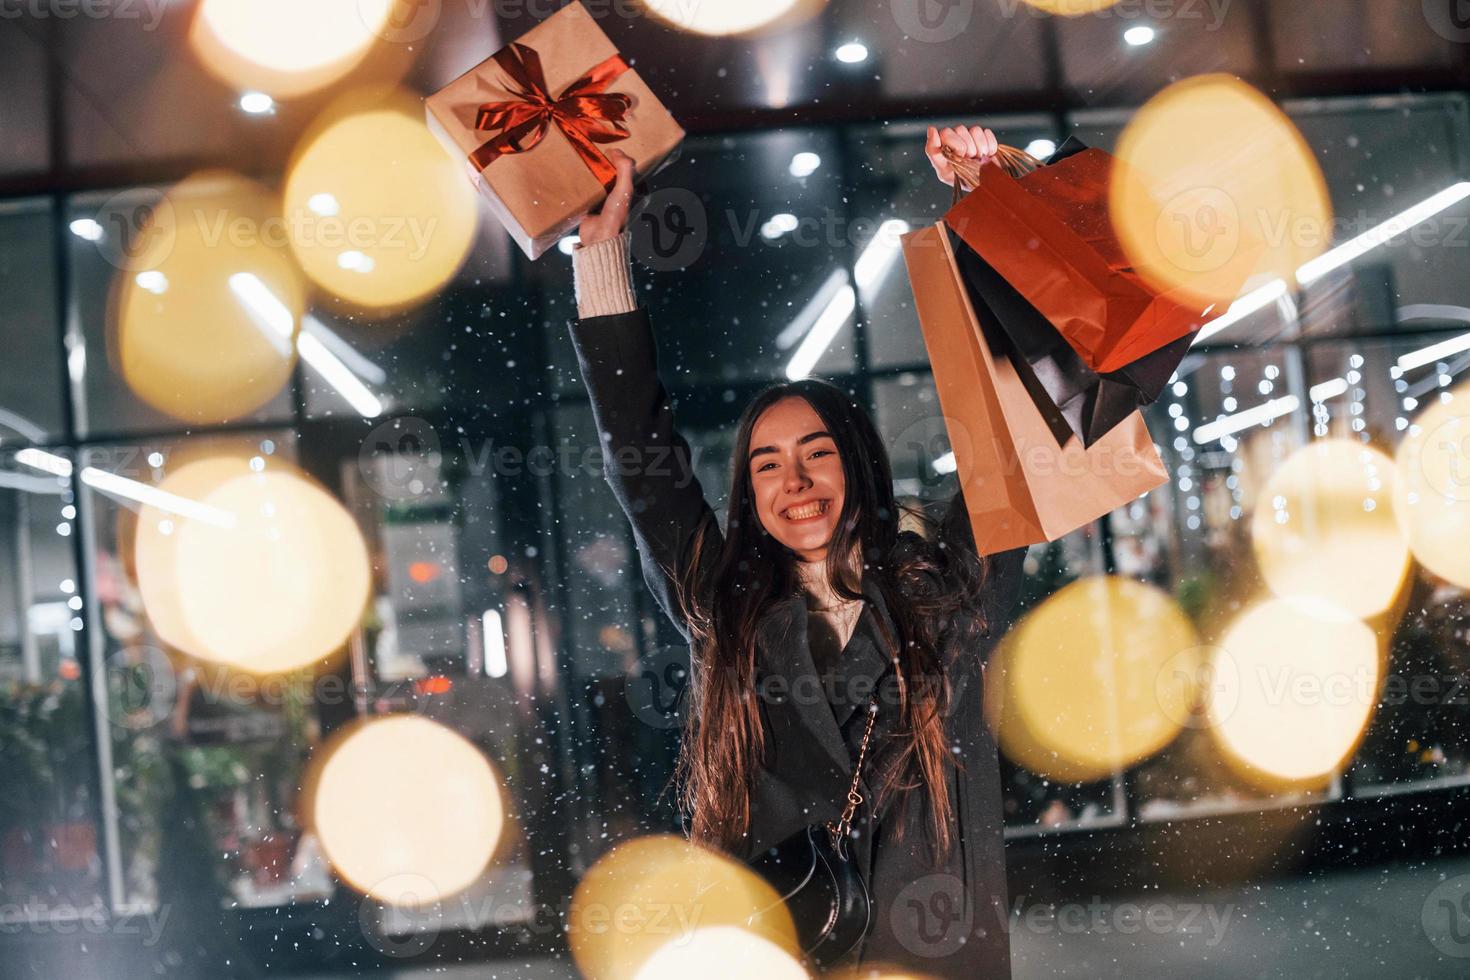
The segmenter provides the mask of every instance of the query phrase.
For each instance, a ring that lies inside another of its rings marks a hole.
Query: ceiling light
[[[91,218],[81,218],[72,221],[69,226],[70,231],[78,237],[86,241],[93,242],[100,241],[104,236],[104,230],[100,223]]]
[[[836,49],[835,56],[840,62],[851,64],[861,63],[867,59],[869,55],[868,48],[860,42],[853,41],[843,44]]]
[[[1243,412],[1219,418],[1196,429],[1193,435],[1195,443],[1203,445],[1263,423],[1274,420],[1297,410],[1300,403],[1295,395],[1287,395]]]
[[[795,215],[788,213],[779,213],[774,215],[762,225],[761,230],[762,237],[768,240],[774,240],[789,232],[794,230],[799,226],[799,222]]]
[[[239,106],[244,112],[254,115],[266,114],[273,111],[275,103],[271,96],[261,92],[247,92],[240,95]]]
[[[1349,389],[1349,384],[1346,378],[1338,378],[1330,381],[1320,383],[1311,387],[1309,391],[1309,399],[1314,403],[1321,403],[1346,393]]]
[[[1306,263],[1297,270],[1296,277],[1302,285],[1308,285],[1335,269],[1347,264],[1470,196],[1470,181],[1454,184],[1384,223]]]
[[[821,164],[821,159],[818,154],[808,151],[798,152],[792,159],[789,168],[791,175],[800,178],[804,178],[815,172]]]
[[[1401,372],[1415,369],[1433,363],[1470,348],[1470,333],[1466,333],[1408,353],[1397,359],[1397,366]]]
[[[1045,159],[1056,152],[1057,146],[1054,140],[1042,138],[1031,141],[1025,148],[1025,152],[1038,159]]]
[[[1153,28],[1146,26],[1138,26],[1128,29],[1124,34],[1124,39],[1130,46],[1143,46],[1152,42],[1156,37],[1156,33]]]

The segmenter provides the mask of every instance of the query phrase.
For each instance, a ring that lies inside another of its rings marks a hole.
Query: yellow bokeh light
[[[1143,106],[1120,137],[1110,193],[1110,212],[1115,231],[1134,266],[1156,289],[1179,289],[1209,303],[1225,303],[1237,298],[1243,280],[1257,284],[1275,277],[1293,283],[1296,269],[1331,246],[1332,210],[1325,180],[1308,144],[1287,117],[1268,98],[1232,75],[1210,74],[1174,83]]]
[[[298,146],[285,184],[284,205],[292,250],[309,277],[328,292],[365,311],[394,311],[421,301],[441,289],[457,271],[473,244],[478,222],[478,202],[463,161],[453,160],[428,131],[419,101],[403,92],[359,94],[337,103]]]
[[[191,26],[190,42],[203,65],[224,82],[242,90],[258,90],[277,97],[297,96],[335,82],[360,64],[378,40],[390,31],[396,10],[393,0],[200,0]]]
[[[1216,680],[1207,694],[1206,713],[1210,730],[1228,760],[1247,778],[1272,788],[1323,786],[1355,749],[1376,702],[1381,670],[1377,638],[1370,627],[1336,606],[1313,599],[1271,599],[1246,611],[1228,628],[1218,648],[1211,673]]]
[[[1409,549],[1430,572],[1462,588],[1470,588],[1470,386],[1463,386],[1434,402],[1417,417],[1396,452],[1399,477],[1395,494],[1395,513]]]
[[[986,686],[986,711],[1004,753],[1021,767],[1061,782],[1083,782],[1103,778],[1160,750],[1176,736],[1188,718],[1194,694],[1191,684],[1160,684],[1161,675],[1178,673],[1191,680],[1198,672],[1182,662],[1200,647],[1196,631],[1171,596],[1155,587],[1124,578],[1101,576],[1072,582],[1045,600],[1008,632],[997,651]]]
[[[349,729],[316,759],[308,797],[310,822],[334,871],[355,888],[390,906],[421,907],[455,895],[478,881],[489,865],[506,822],[499,781],[489,761],[473,743],[439,723],[413,714],[367,720]]]
[[[767,939],[735,926],[716,926],[697,929],[688,936],[668,943],[657,950],[636,973],[636,980],[683,980],[696,976],[704,980],[743,980],[757,976],[765,980],[808,980],[810,975],[795,957]]]
[[[821,9],[826,0],[704,0],[692,4],[685,0],[642,0],[652,16],[676,28],[694,33],[717,36],[753,34],[790,27],[810,17]]]
[[[201,424],[230,421],[262,407],[288,383],[296,359],[295,341],[306,302],[306,285],[281,235],[276,198],[257,183],[227,172],[204,172],[171,187],[138,237],[139,249],[114,280],[109,353],[129,387],[142,401],[175,418]]]
[[[1411,559],[1392,512],[1397,467],[1386,455],[1353,439],[1322,439],[1296,450],[1267,480],[1257,500],[1251,526],[1253,548],[1263,579],[1276,595],[1327,601],[1364,620],[1390,611],[1408,578]]]
[[[140,596],[152,627],[162,642],[175,649],[195,655],[203,653],[204,647],[188,626],[182,610],[183,585],[180,581],[176,551],[178,526],[185,518],[177,512],[177,501],[198,502],[223,483],[250,472],[249,454],[242,451],[203,458],[180,465],[159,485],[160,492],[169,495],[169,509],[151,504],[141,507],[136,521],[133,552]]]
[[[1051,14],[1068,17],[1075,17],[1099,12],[1117,5],[1122,0],[1024,0],[1029,6]]]
[[[571,951],[581,974],[593,980],[633,980],[640,977],[686,975],[663,972],[670,962],[687,963],[674,951],[656,957],[667,947],[688,947],[698,933],[717,927],[733,927],[791,957],[799,955],[794,923],[776,891],[747,866],[713,850],[667,834],[634,839],[614,848],[594,865],[578,885],[569,910],[568,932]],[[708,950],[723,941],[718,936],[696,948]]]
[[[311,666],[342,647],[358,623],[368,597],[370,574],[366,546],[352,516],[323,489],[284,463],[267,467],[240,457],[220,457],[191,462],[165,478],[139,516],[135,550],[140,590],[151,621],[163,642],[195,657],[253,673],[275,674]]]

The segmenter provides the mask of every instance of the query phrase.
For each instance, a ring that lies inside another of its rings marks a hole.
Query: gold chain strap
[[[825,825],[830,835],[834,849],[841,850],[844,841],[850,830],[852,821],[858,808],[864,799],[859,791],[862,768],[869,745],[877,713],[877,698],[875,693],[868,705],[868,718],[857,761],[855,765],[852,783],[847,795],[847,803],[838,823],[827,821]]]

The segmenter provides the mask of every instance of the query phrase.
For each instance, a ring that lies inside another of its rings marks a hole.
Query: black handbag
[[[776,890],[791,914],[803,954],[814,965],[823,969],[839,963],[858,947],[871,925],[872,905],[867,886],[848,848],[849,832],[854,815],[864,799],[860,791],[861,772],[873,730],[877,706],[875,697],[868,706],[869,715],[844,810],[839,820],[810,825],[748,862]]]

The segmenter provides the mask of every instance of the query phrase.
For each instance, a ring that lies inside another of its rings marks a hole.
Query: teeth
[[[785,512],[788,519],[795,520],[812,517],[824,512],[827,505],[825,500],[802,506],[803,507],[789,509]]]

